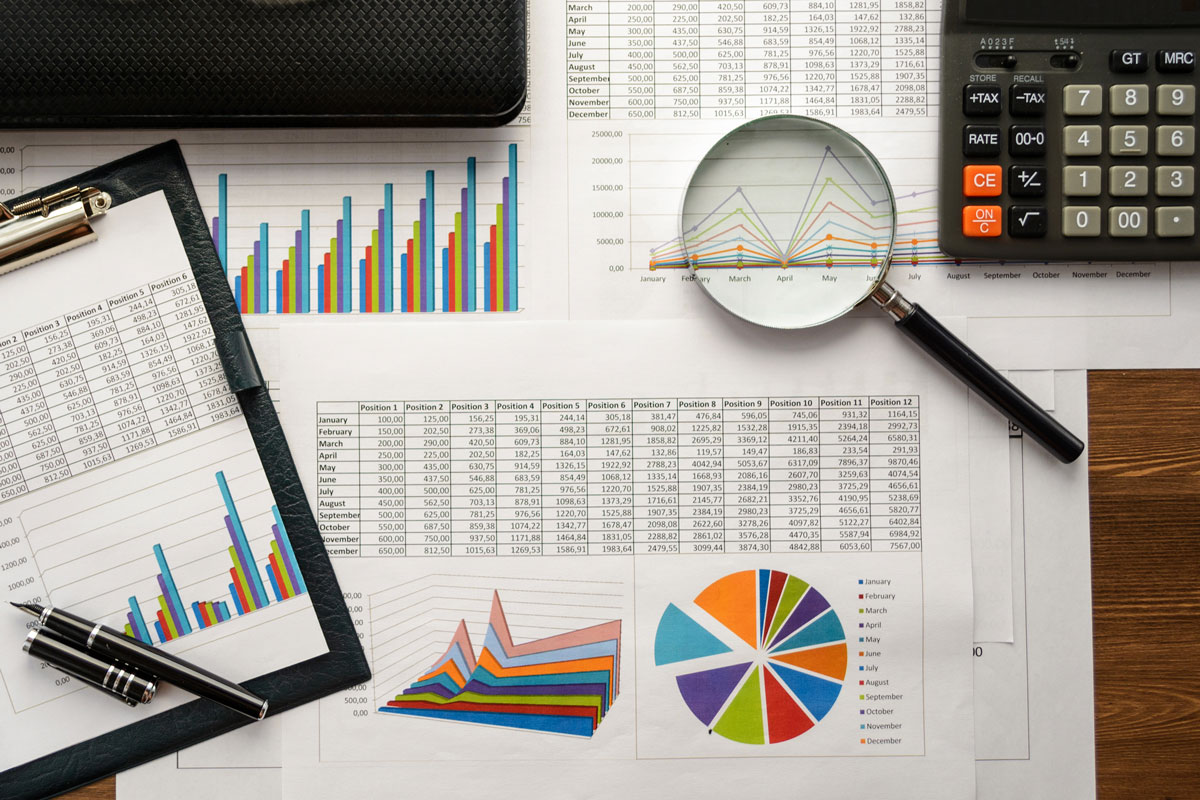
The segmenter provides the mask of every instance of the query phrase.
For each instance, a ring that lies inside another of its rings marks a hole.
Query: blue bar
[[[238,615],[240,616],[246,613],[240,602],[237,591],[237,587],[232,583],[230,583],[229,588],[234,605]]]
[[[214,609],[220,622],[228,621],[229,617],[229,613],[226,604],[222,601],[214,603]]]
[[[204,621],[202,612],[201,611],[198,602],[194,601],[191,608],[200,629],[204,629],[207,626]]]
[[[344,281],[339,283],[341,306],[340,310],[347,313],[352,311],[352,270],[353,258],[351,206],[351,198],[347,195],[343,200],[343,250],[339,255],[342,263],[340,269]]]
[[[148,631],[136,597],[132,595],[128,600],[134,621],[134,628],[138,638],[145,643],[151,643],[150,635]]]
[[[509,296],[506,310],[516,311],[518,307],[518,299],[517,246],[518,242],[517,225],[517,144],[509,144],[509,197],[505,200],[509,205],[509,229],[506,233],[504,243],[509,256],[507,262],[510,266],[510,271],[507,289]]]
[[[491,284],[491,263],[490,242],[486,240],[483,244],[484,287],[485,300],[484,307],[484,311],[489,310],[488,305],[491,301],[493,290]]]
[[[277,306],[276,313],[280,314],[283,313],[284,299],[285,298],[283,284],[283,269],[275,272],[276,280],[276,290]]]
[[[381,257],[377,259],[383,272],[381,280],[383,299],[382,312],[393,312],[393,275],[394,255],[393,184],[389,183],[384,186],[384,223],[380,245],[382,252]]]
[[[463,250],[465,258],[466,287],[466,311],[476,311],[476,200],[475,196],[476,188],[476,157],[469,157],[467,163],[467,218],[463,220],[463,228],[466,240]]]
[[[267,576],[271,587],[276,598],[277,602],[282,602],[282,596],[274,576],[269,564],[263,567],[263,571]]]
[[[269,257],[268,253],[269,237],[269,227],[267,223],[260,223],[259,237],[260,241],[260,259],[256,263],[256,269],[259,274],[255,282],[256,287],[259,287],[261,294],[256,310],[259,313],[269,313]]]
[[[178,610],[179,619],[177,623],[181,626],[180,636],[186,635],[192,632],[191,627],[186,618],[185,607],[181,600],[167,564],[164,554],[160,545],[154,544],[153,549],[161,573],[169,591],[174,604],[174,608]]]
[[[301,296],[302,306],[300,310],[304,313],[310,312],[310,295],[311,271],[312,267],[310,257],[310,213],[308,209],[302,210],[301,223],[301,253],[297,253],[297,259],[302,263],[303,267],[299,273],[301,285]]]
[[[306,593],[306,588],[299,564],[297,560],[288,535],[277,506],[273,505],[272,510],[276,524],[279,530],[281,539],[285,550],[284,554],[293,566],[295,574],[295,581],[298,585],[293,587],[297,594]]]
[[[400,257],[401,289],[401,310],[404,310],[404,305],[408,296],[408,282],[407,269],[408,265],[406,253],[402,253]]]
[[[219,233],[218,252],[223,269],[228,273],[228,229],[227,174],[220,174],[218,178],[218,216],[219,220],[218,227]]]
[[[232,498],[223,472],[218,471],[215,476],[230,518],[240,542],[242,552],[245,554],[246,564],[242,565],[247,581],[251,582],[251,588],[256,595],[254,599],[259,608],[266,606],[268,602],[264,587],[254,567],[253,555],[250,549],[235,505]]]
[[[367,309],[367,304],[368,284],[366,259],[364,258],[359,260],[360,285],[359,297],[360,301],[360,312],[365,312]]]
[[[450,286],[450,276],[449,253],[448,248],[442,248],[442,273],[443,277],[442,296],[442,311],[449,311],[451,307],[449,290]]]
[[[241,276],[235,276],[235,301],[240,314],[242,306],[242,285]]]
[[[154,627],[159,637],[160,643],[166,643],[168,640],[164,632],[160,623],[156,620],[154,623]]]
[[[423,238],[422,243],[425,250],[425,259],[426,275],[423,276],[423,293],[425,297],[422,310],[435,311],[435,301],[436,245],[434,170],[426,170],[426,204],[427,212],[425,229],[422,233]]]

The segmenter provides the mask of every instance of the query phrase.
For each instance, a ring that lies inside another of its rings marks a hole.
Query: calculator
[[[1200,46],[1200,0],[945,0],[940,100],[939,237],[942,249],[952,256],[1044,261],[1200,260],[1197,181],[1197,50]]]

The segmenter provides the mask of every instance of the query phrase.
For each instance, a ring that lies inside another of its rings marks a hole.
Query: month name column
[[[358,410],[359,404],[355,402],[318,402],[317,407],[317,490],[316,506],[318,526],[326,549],[331,556],[356,556],[361,555],[359,435]]]
[[[23,471],[15,446],[15,436],[21,429],[22,410],[29,404],[21,401],[28,393],[35,390],[40,398],[40,390],[32,360],[25,346],[22,334],[18,332],[0,339],[0,431],[0,489],[0,502],[28,492]]]
[[[566,35],[567,53],[567,115],[569,119],[610,119],[609,0],[588,0],[584,2],[568,2]]]

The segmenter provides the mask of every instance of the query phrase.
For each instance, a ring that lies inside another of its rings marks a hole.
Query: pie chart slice
[[[729,653],[722,666],[676,674],[676,687],[692,714],[713,733],[735,742],[754,745],[773,744],[791,740],[811,729],[830,712],[840,694],[849,661],[843,626],[829,602],[809,583],[780,571],[760,569],[732,573],[715,581],[697,595],[694,602],[700,611],[670,604],[661,616],[655,642],[655,662],[658,667]]]

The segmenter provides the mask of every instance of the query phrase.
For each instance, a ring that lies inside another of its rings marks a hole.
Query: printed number
[[[1142,224],[1142,217],[1140,212],[1136,211],[1123,211],[1118,213],[1117,222],[1118,229],[1139,229]]]
[[[1123,188],[1127,188],[1131,189],[1136,188],[1136,172],[1132,170],[1127,170]]]
[[[1171,101],[1173,106],[1180,106],[1184,104],[1185,100],[1185,91],[1181,88],[1177,88],[1171,91]]]
[[[1089,173],[1087,171],[1083,171],[1079,173],[1080,175],[1080,184],[1081,188],[1087,188],[1088,184],[1087,178]]]
[[[1091,89],[1080,89],[1079,92],[1081,105],[1085,104],[1090,95]]]
[[[1137,134],[1135,130],[1126,130],[1124,133],[1124,146],[1127,148],[1135,148],[1137,145]]]
[[[1182,147],[1184,143],[1184,134],[1182,130],[1174,130],[1171,135],[1171,143],[1173,147]]]
[[[1088,131],[1084,129],[1079,135],[1077,139],[1077,143],[1083,147],[1087,147],[1090,143],[1090,136]]]
[[[1125,100],[1125,104],[1128,106],[1135,106],[1137,103],[1137,90],[1133,88],[1126,89]]]
[[[1171,172],[1170,181],[1170,185],[1174,188],[1182,188],[1183,184],[1183,174],[1181,170],[1176,170]]]
[[[1079,211],[1077,214],[1077,218],[1076,223],[1078,228],[1083,229],[1088,227],[1089,221],[1089,214],[1085,211]]]

